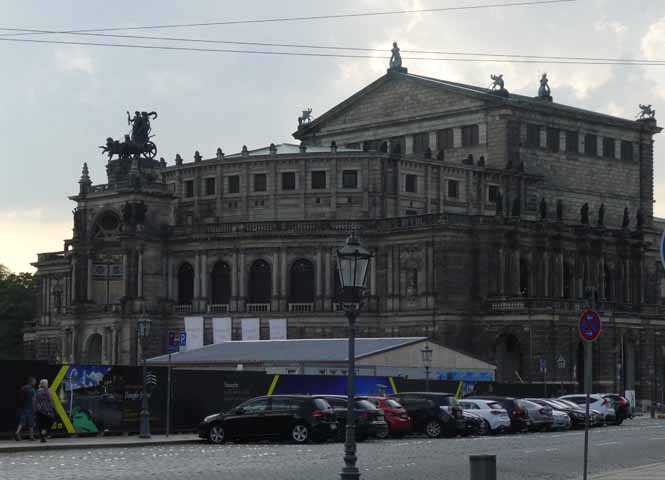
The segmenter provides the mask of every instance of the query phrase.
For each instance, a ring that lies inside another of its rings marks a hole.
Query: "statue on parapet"
[[[509,94],[508,90],[505,87],[505,83],[503,78],[503,74],[495,75],[491,73],[490,77],[492,81],[489,87],[490,92],[502,96],[507,97]]]
[[[127,110],[127,118],[128,124],[132,126],[131,133],[124,135],[124,141],[115,140],[111,137],[106,138],[106,144],[98,147],[102,149],[102,154],[107,154],[109,159],[112,160],[113,156],[117,155],[119,159],[125,159],[133,156],[136,157],[142,156],[148,159],[154,159],[157,154],[157,150],[156,146],[150,139],[151,126],[150,123],[151,116],[154,120],[158,117],[156,112],[143,112],[135,111],[133,118]]]
[[[550,101],[552,101],[551,90],[548,83],[547,73],[543,73],[540,82],[540,86],[538,92],[538,98]]]
[[[638,120],[651,120],[655,119],[656,110],[652,108],[652,104],[647,105],[639,104],[640,112],[638,115]]]
[[[312,108],[308,108],[307,110],[302,110],[302,114],[298,119],[298,125],[301,126],[305,124],[309,124],[313,120],[312,113]]]

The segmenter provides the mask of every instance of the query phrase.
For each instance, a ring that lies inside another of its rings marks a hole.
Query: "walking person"
[[[42,379],[39,384],[39,388],[34,399],[34,408],[41,442],[46,443],[46,437],[50,431],[51,426],[55,419],[55,409],[53,400],[48,386],[48,382],[46,379]]]
[[[34,440],[34,411],[33,407],[34,399],[36,393],[35,389],[36,379],[33,377],[29,377],[26,384],[19,390],[18,406],[20,411],[19,415],[18,426],[14,434],[15,441],[21,441],[21,432],[24,428],[28,430],[30,440]]]

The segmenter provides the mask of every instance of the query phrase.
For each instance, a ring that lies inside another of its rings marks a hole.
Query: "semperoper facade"
[[[360,336],[427,336],[498,365],[498,381],[540,381],[539,360],[547,360],[549,382],[577,382],[583,360],[576,324],[589,295],[594,295],[605,323],[603,335],[594,347],[596,388],[621,391],[636,387],[642,399],[654,394],[653,377],[661,396],[665,369],[665,324],[660,299],[659,232],[653,218],[653,135],[660,132],[650,106],[643,106],[638,120],[624,119],[554,103],[546,75],[534,81],[534,98],[508,92],[502,75],[494,75],[488,89],[407,73],[395,44],[389,72],[316,119],[305,109],[294,134],[300,145],[281,144],[226,156],[220,148],[212,159],[196,153],[190,163],[177,154],[174,165],[157,158],[150,123],[158,124],[155,111],[128,114],[131,131],[122,142],[109,137],[103,149],[108,154],[107,183],[94,185],[85,165],[75,197],[73,236],[60,252],[39,254],[36,265],[42,288],[41,314],[25,337],[37,356],[80,362],[129,364],[137,361],[136,321],[142,314],[153,317],[150,354],[165,353],[168,329],[182,329],[185,315],[205,316],[207,337],[212,316],[232,316],[234,339],[241,339],[240,319],[261,318],[261,338],[267,338],[269,318],[287,318],[288,338],[345,337],[345,321],[335,302],[335,248],[354,230],[373,253],[365,311],[360,318]]]

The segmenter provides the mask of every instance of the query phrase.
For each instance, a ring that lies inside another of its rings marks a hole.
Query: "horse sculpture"
[[[504,85],[503,75],[501,74],[497,75],[491,74],[491,78],[492,82],[489,87],[491,91],[498,90],[504,90],[505,84]]]
[[[655,109],[653,109],[651,104],[647,105],[639,104],[640,112],[638,115],[638,119],[642,120],[645,119],[655,119],[655,115],[656,113]]]
[[[302,116],[298,117],[298,122],[299,126],[304,124],[309,123],[312,121],[312,108],[308,108],[307,110],[303,110],[302,112]]]

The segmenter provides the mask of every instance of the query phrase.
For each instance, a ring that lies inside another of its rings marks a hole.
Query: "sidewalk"
[[[40,443],[38,439],[34,441],[24,440],[17,442],[14,440],[0,440],[0,456],[4,453],[11,453],[47,450],[78,449],[119,448],[126,448],[146,446],[187,444],[197,442],[202,440],[196,435],[192,434],[174,434],[167,437],[164,435],[154,435],[149,439],[144,439],[140,438],[136,435],[130,436],[110,436],[55,438],[51,439],[46,443]]]
[[[659,463],[644,466],[620,470],[610,473],[604,473],[590,476],[591,480],[661,480],[665,478],[665,463]]]

